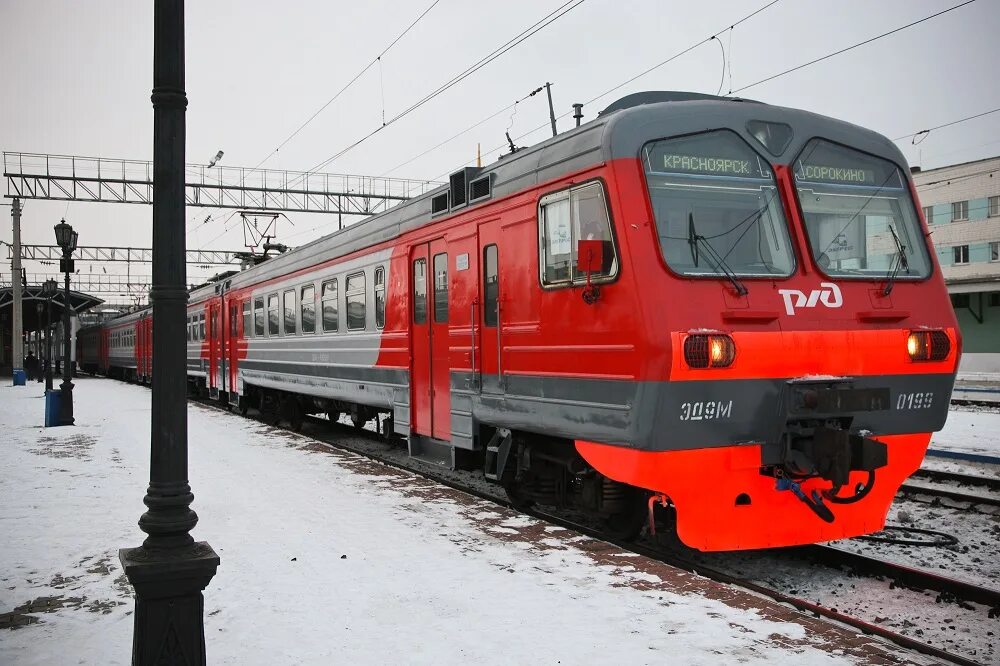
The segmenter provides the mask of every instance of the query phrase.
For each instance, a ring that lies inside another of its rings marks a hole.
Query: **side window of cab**
[[[602,182],[594,181],[588,183],[545,195],[539,202],[538,218],[540,278],[543,286],[553,287],[576,285],[586,282],[589,269],[591,281],[609,281],[618,275],[618,257]]]

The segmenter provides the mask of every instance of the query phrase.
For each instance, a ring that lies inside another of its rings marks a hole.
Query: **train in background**
[[[193,390],[299,428],[305,414],[349,415],[358,426],[378,416],[408,447],[409,455],[433,464],[481,469],[485,477],[502,485],[514,503],[569,506],[598,515],[616,535],[634,535],[653,516],[668,519],[685,545],[707,551],[763,548],[833,540],[880,530],[899,485],[919,467],[932,433],[944,425],[960,352],[960,335],[904,158],[891,141],[875,132],[813,113],[743,100],[684,93],[633,94],[607,107],[596,119],[481,168],[460,169],[439,189],[251,268],[191,291],[186,330],[188,379]],[[148,382],[153,371],[151,311],[146,309],[80,332],[82,367],[120,378]]]

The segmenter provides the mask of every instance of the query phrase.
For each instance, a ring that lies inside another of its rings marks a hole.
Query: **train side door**
[[[226,337],[227,375],[226,377],[229,395],[229,402],[234,402],[236,398],[236,378],[238,342],[240,334],[239,328],[240,316],[240,303],[230,299],[229,306],[229,321],[228,336]]]
[[[209,365],[208,382],[211,397],[217,397],[220,383],[220,334],[219,317],[220,303],[209,303],[207,307],[208,311],[206,319],[207,329]]]
[[[412,359],[411,382],[411,429],[418,434],[427,435],[439,440],[450,440],[450,383],[448,275],[448,255],[445,240],[438,239],[412,248],[410,262]]]
[[[153,330],[152,323],[152,318],[148,315],[145,320],[146,334],[147,373],[149,377],[149,383],[151,383],[153,369],[152,365],[153,361],[153,357],[152,334]]]
[[[478,241],[480,256],[479,287],[478,299],[480,304],[479,319],[481,323],[478,344],[481,360],[481,392],[486,393],[501,393],[505,391],[502,374],[503,366],[502,341],[503,314],[500,275],[502,257],[499,250],[500,228],[499,219],[479,225],[478,231]]]

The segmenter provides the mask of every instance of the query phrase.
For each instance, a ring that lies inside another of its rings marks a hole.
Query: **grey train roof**
[[[897,147],[886,137],[855,125],[806,111],[769,105],[753,101],[716,97],[694,93],[646,92],[627,96],[609,106],[598,118],[530,147],[524,148],[476,171],[475,179],[489,175],[492,187],[491,196],[480,203],[465,206],[453,212],[431,216],[431,199],[449,190],[446,184],[421,196],[404,202],[383,213],[366,219],[244,271],[224,282],[228,289],[236,289],[281,276],[395,238],[450,215],[487,204],[499,197],[515,193],[571,172],[618,158],[636,158],[645,143],[654,139],[694,133],[726,127],[738,132],[750,145],[758,146],[745,127],[748,121],[757,120],[786,123],[794,127],[794,136],[775,161],[789,164],[811,138],[818,136],[888,159],[905,168],[905,159]],[[194,290],[191,301],[200,300],[216,292],[216,284]]]

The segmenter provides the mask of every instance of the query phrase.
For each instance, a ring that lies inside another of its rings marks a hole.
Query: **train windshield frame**
[[[826,276],[837,279],[882,280],[893,274],[896,280],[923,280],[931,275],[932,265],[907,178],[894,162],[818,137],[808,141],[792,165],[793,180],[809,248],[816,266]]]
[[[649,199],[656,225],[662,257],[672,271],[682,276],[724,278],[728,275],[751,278],[787,278],[795,272],[796,259],[782,200],[771,164],[733,130],[721,129],[701,133],[650,141],[643,146],[641,154]]]

